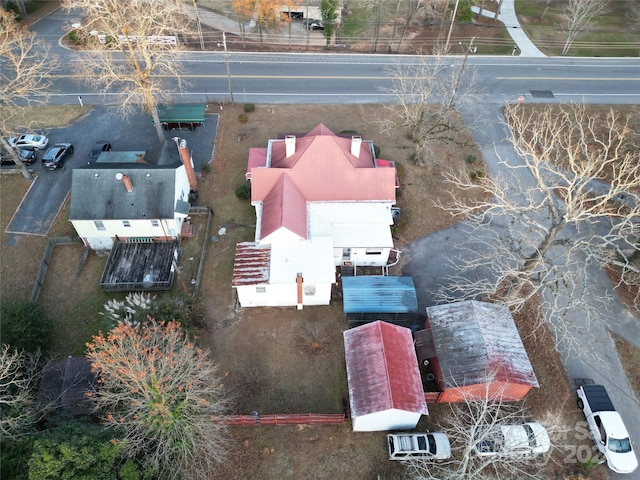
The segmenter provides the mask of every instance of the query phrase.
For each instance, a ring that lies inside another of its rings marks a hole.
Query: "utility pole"
[[[201,48],[201,50],[205,50],[203,35],[199,15],[197,3],[197,0],[193,0],[194,7],[196,19],[197,27]]]
[[[229,88],[230,98],[232,104],[234,103],[231,78],[229,61],[227,47],[226,38],[226,34],[227,33],[223,32],[223,45],[224,49],[226,66],[228,81]]]
[[[445,47],[445,54],[448,52],[449,44],[452,31],[457,11],[459,3],[459,0],[456,0],[455,6],[453,12],[451,19],[450,27],[448,33],[446,42]]]

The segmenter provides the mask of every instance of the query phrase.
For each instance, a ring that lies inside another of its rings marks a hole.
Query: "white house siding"
[[[78,234],[83,240],[86,245],[94,249],[101,250],[108,242],[106,239],[114,240],[116,236],[123,239],[132,238],[138,238],[169,237],[176,238],[180,232],[180,227],[174,219],[166,219],[158,222],[158,226],[153,226],[152,220],[128,220],[130,226],[126,227],[123,220],[101,220],[104,230],[99,230],[94,220],[73,220],[71,221]]]
[[[334,266],[339,266],[349,261],[356,266],[383,266],[387,264],[390,252],[394,245],[390,227],[393,223],[391,212],[391,203],[363,202],[315,202],[308,205],[310,232],[311,236],[322,235],[331,236],[334,250],[333,256]]]
[[[297,284],[272,284],[260,285],[240,286],[236,287],[239,301],[242,307],[258,307],[263,306],[288,307],[297,305]],[[303,294],[303,306],[320,305],[325,305],[330,304],[332,284],[312,284],[304,282],[303,285],[303,293],[305,288],[312,287],[315,291],[313,295]]]
[[[387,264],[391,248],[351,248],[349,252],[349,256],[348,259],[343,248],[334,248],[334,260],[336,266],[344,265],[345,262],[349,262],[355,266],[383,266]]]
[[[389,409],[382,411],[373,413],[352,418],[352,425],[353,431],[366,432],[396,430],[409,430],[415,428],[422,414],[396,409]]]
[[[182,165],[176,169],[175,174],[175,183],[174,202],[174,206],[178,200],[181,200],[188,203],[190,190],[189,180],[184,165]]]

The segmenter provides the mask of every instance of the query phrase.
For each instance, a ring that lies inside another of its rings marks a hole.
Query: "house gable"
[[[288,174],[282,174],[276,184],[263,201],[262,212],[263,212],[260,225],[260,232],[257,232],[258,240],[264,243],[268,241],[268,237],[275,232],[283,228],[293,233],[302,239],[307,239],[307,220],[306,201],[290,180]]]

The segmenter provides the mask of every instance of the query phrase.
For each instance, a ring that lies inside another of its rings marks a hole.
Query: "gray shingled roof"
[[[161,219],[174,217],[175,197],[175,176],[176,168],[141,168],[137,166],[125,165],[111,168],[82,168],[73,170],[70,207],[70,220],[137,219]],[[129,176],[133,185],[133,192],[128,193],[122,180],[115,179],[118,172]]]

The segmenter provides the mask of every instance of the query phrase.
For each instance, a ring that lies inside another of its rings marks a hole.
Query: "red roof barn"
[[[380,321],[376,321],[343,332],[345,347],[346,365],[348,380],[353,431],[378,431],[415,428],[422,414],[428,414],[423,388],[410,329]]]
[[[509,401],[517,401],[523,399],[530,389],[539,385],[514,321],[507,307],[503,305],[474,301],[463,301],[450,304],[427,307],[427,329],[416,333],[416,350],[421,366],[427,365],[442,393],[436,397],[438,402],[456,402],[471,397],[485,397],[488,391],[491,398]]]

